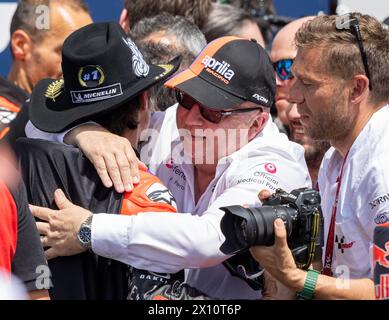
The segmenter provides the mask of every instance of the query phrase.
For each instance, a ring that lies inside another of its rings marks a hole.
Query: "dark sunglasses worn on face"
[[[293,59],[283,59],[273,63],[273,65],[274,69],[281,80],[285,80],[292,79],[293,77],[291,70],[291,67],[293,63]]]
[[[229,116],[233,114],[248,112],[259,110],[263,111],[263,108],[261,107],[242,109],[233,110],[229,111],[218,110],[214,110],[203,105],[197,101],[187,94],[177,90],[176,95],[177,102],[184,108],[188,110],[192,109],[192,108],[196,103],[199,107],[201,116],[206,120],[213,123],[219,123],[225,117]]]
[[[199,107],[200,113],[203,118],[210,122],[217,124],[225,117],[233,114],[249,112],[257,110],[264,111],[261,107],[242,109],[233,110],[229,111],[215,110],[209,108],[201,104],[194,99],[188,95],[180,91],[176,91],[176,98],[179,104],[184,108],[190,110],[196,103]]]
[[[336,25],[336,29],[341,31],[343,30],[347,30],[351,32],[355,37],[357,40],[363,63],[366,75],[369,80],[369,89],[372,90],[370,73],[369,70],[367,61],[367,57],[364,48],[362,38],[360,31],[359,21],[357,18],[350,14],[345,14],[345,15],[337,17]]]

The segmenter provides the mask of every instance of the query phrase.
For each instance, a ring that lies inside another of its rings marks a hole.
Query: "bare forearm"
[[[374,284],[372,280],[368,279],[344,279],[334,278],[322,275],[319,275],[315,291],[315,299],[330,299],[365,300],[370,300],[375,299],[374,288]]]
[[[368,279],[345,279],[335,278],[319,274],[314,293],[314,298],[324,300],[339,300],[343,299],[348,300],[368,300],[375,299],[374,288],[374,284],[372,280]],[[306,271],[299,270],[294,277],[289,277],[294,280],[289,282],[288,286],[296,292],[302,291],[307,273]]]

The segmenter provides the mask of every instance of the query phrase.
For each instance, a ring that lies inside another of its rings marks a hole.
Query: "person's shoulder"
[[[60,143],[39,139],[23,138],[19,138],[15,143],[15,148],[19,154],[32,153],[37,153],[46,154],[52,156],[62,152],[67,153],[71,152],[74,153],[81,153],[81,151],[73,146],[65,145]]]
[[[12,104],[12,110],[15,108],[19,109],[22,105],[29,97],[28,93],[8,80],[0,76],[0,98],[6,99],[8,102]],[[3,105],[4,101],[2,101]]]

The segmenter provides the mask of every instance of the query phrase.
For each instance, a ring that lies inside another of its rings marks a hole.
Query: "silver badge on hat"
[[[132,57],[132,62],[133,70],[136,76],[139,77],[145,77],[147,76],[149,72],[149,68],[148,64],[144,61],[143,56],[135,44],[131,39],[127,38],[127,39],[123,37],[124,38],[122,38],[125,43],[131,50],[133,54]]]

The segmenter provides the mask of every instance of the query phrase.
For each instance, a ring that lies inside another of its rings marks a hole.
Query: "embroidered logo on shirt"
[[[384,213],[379,213],[375,218],[374,220],[376,224],[382,224],[388,222],[389,222],[389,212],[382,212]]]
[[[340,237],[339,238],[337,234],[335,238],[335,242],[337,245],[337,249],[341,251],[342,255],[346,249],[351,249],[355,242],[356,241],[348,242],[350,243],[345,242],[345,238],[344,236]]]
[[[388,194],[378,197],[372,201],[370,203],[369,201],[370,208],[371,210],[375,208],[375,207],[380,205],[388,201],[389,199],[389,194]]]

